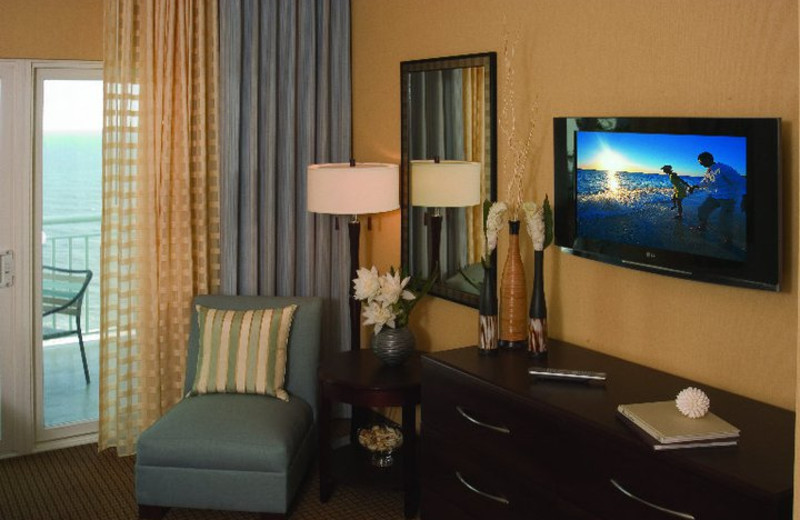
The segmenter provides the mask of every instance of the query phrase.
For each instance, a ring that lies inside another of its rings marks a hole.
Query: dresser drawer
[[[576,448],[570,451],[559,470],[558,489],[560,496],[590,509],[600,517],[609,519],[632,518],[639,520],[673,520],[677,518],[704,520],[727,520],[772,518],[772,513],[763,510],[763,506],[730,488],[725,488],[696,474],[684,471],[667,460],[672,454],[651,452],[607,442],[587,441],[585,437],[572,438],[568,435],[563,439]]]
[[[455,439],[470,456],[480,460],[490,460],[510,471],[516,472],[532,483],[547,485],[552,482],[551,465],[553,446],[558,444],[556,424],[544,414],[534,414],[502,393],[476,380],[470,380],[446,370],[426,371],[423,376],[422,432],[435,431],[451,444]]]
[[[465,449],[458,443],[436,432],[426,430],[423,435],[422,468],[422,484],[423,494],[431,491],[451,503],[456,504],[476,518],[487,518],[502,520],[531,519],[554,519],[556,498],[551,489],[527,478],[524,474],[511,470],[491,457],[482,456]]]
[[[501,351],[495,356],[479,356],[476,346],[422,355],[422,494],[431,514],[423,520],[446,518],[545,518],[553,520],[791,520],[795,417],[794,413],[713,388],[715,406],[743,431],[738,447],[654,452],[618,421],[615,411],[620,403],[645,402],[661,396],[668,396],[694,382],[552,339],[548,345],[547,365],[557,368],[579,368],[604,371],[610,375],[605,385],[588,387],[565,383],[533,384],[527,370],[532,362],[525,351]],[[488,499],[484,493],[504,500]]]
[[[438,491],[424,486],[422,490],[420,509],[420,516],[421,520],[484,520],[478,516],[477,517],[475,512],[469,512],[465,510],[460,506],[450,502],[447,498],[443,497]]]

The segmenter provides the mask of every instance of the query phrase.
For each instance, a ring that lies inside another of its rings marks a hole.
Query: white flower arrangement
[[[529,201],[522,204],[523,214],[524,212],[526,226],[528,233],[531,238],[533,245],[535,251],[542,251],[549,246],[553,239],[552,230],[552,212],[547,195],[541,206]]]
[[[502,231],[506,221],[505,214],[508,208],[505,202],[496,202],[492,203],[487,200],[484,203],[484,256],[483,258],[484,266],[488,266],[490,256],[497,246],[499,232]]]
[[[409,276],[402,277],[401,273],[392,268],[381,276],[374,265],[371,269],[361,268],[357,269],[357,278],[353,279],[354,289],[354,298],[361,301],[364,306],[363,314],[365,325],[374,325],[374,334],[378,334],[384,327],[395,328],[400,328],[407,325],[411,311],[419,299],[427,293],[436,277],[432,277],[415,293],[411,286],[413,278]]]

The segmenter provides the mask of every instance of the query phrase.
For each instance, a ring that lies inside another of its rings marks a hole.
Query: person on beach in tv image
[[[576,132],[576,229],[578,238],[604,244],[646,248],[656,255],[665,251],[742,262],[747,260],[747,217],[743,202],[746,192],[746,138],[738,136],[640,133],[613,131],[580,131]],[[724,164],[715,160],[714,155],[724,160]],[[698,156],[700,150],[708,150]]]
[[[746,180],[732,166],[716,161],[710,152],[704,151],[698,155],[697,160],[706,170],[704,177],[698,184],[690,188],[690,193],[699,190],[705,191],[708,195],[698,209],[698,225],[692,229],[701,232],[705,232],[708,226],[709,219],[713,212],[719,209],[720,232],[726,245],[731,245],[733,241],[732,224],[737,205],[741,211],[745,211],[745,204]]]
[[[671,209],[677,209],[677,215],[673,218],[678,219],[682,219],[683,211],[683,199],[687,197],[687,192],[691,187],[691,185],[680,177],[673,169],[671,165],[665,165],[660,169],[668,176],[673,188],[672,199],[672,205]]]

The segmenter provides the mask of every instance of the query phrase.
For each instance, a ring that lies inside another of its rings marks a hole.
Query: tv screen
[[[780,259],[779,119],[665,118],[554,118],[555,185],[554,209],[556,243],[568,252],[619,265],[698,280],[779,291]]]

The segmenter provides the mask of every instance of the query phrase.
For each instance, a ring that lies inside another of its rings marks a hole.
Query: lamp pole
[[[357,215],[353,215],[348,224],[349,238],[350,262],[350,275],[349,279],[350,289],[350,299],[349,303],[351,336],[350,341],[350,350],[360,350],[360,324],[361,302],[355,298],[355,289],[352,281],[357,277],[357,272],[359,261],[360,222]]]
[[[429,275],[432,275],[438,271],[440,258],[440,253],[441,233],[443,217],[440,212],[439,208],[435,207],[432,215],[429,216],[429,220],[431,237],[431,245],[430,264]]]

